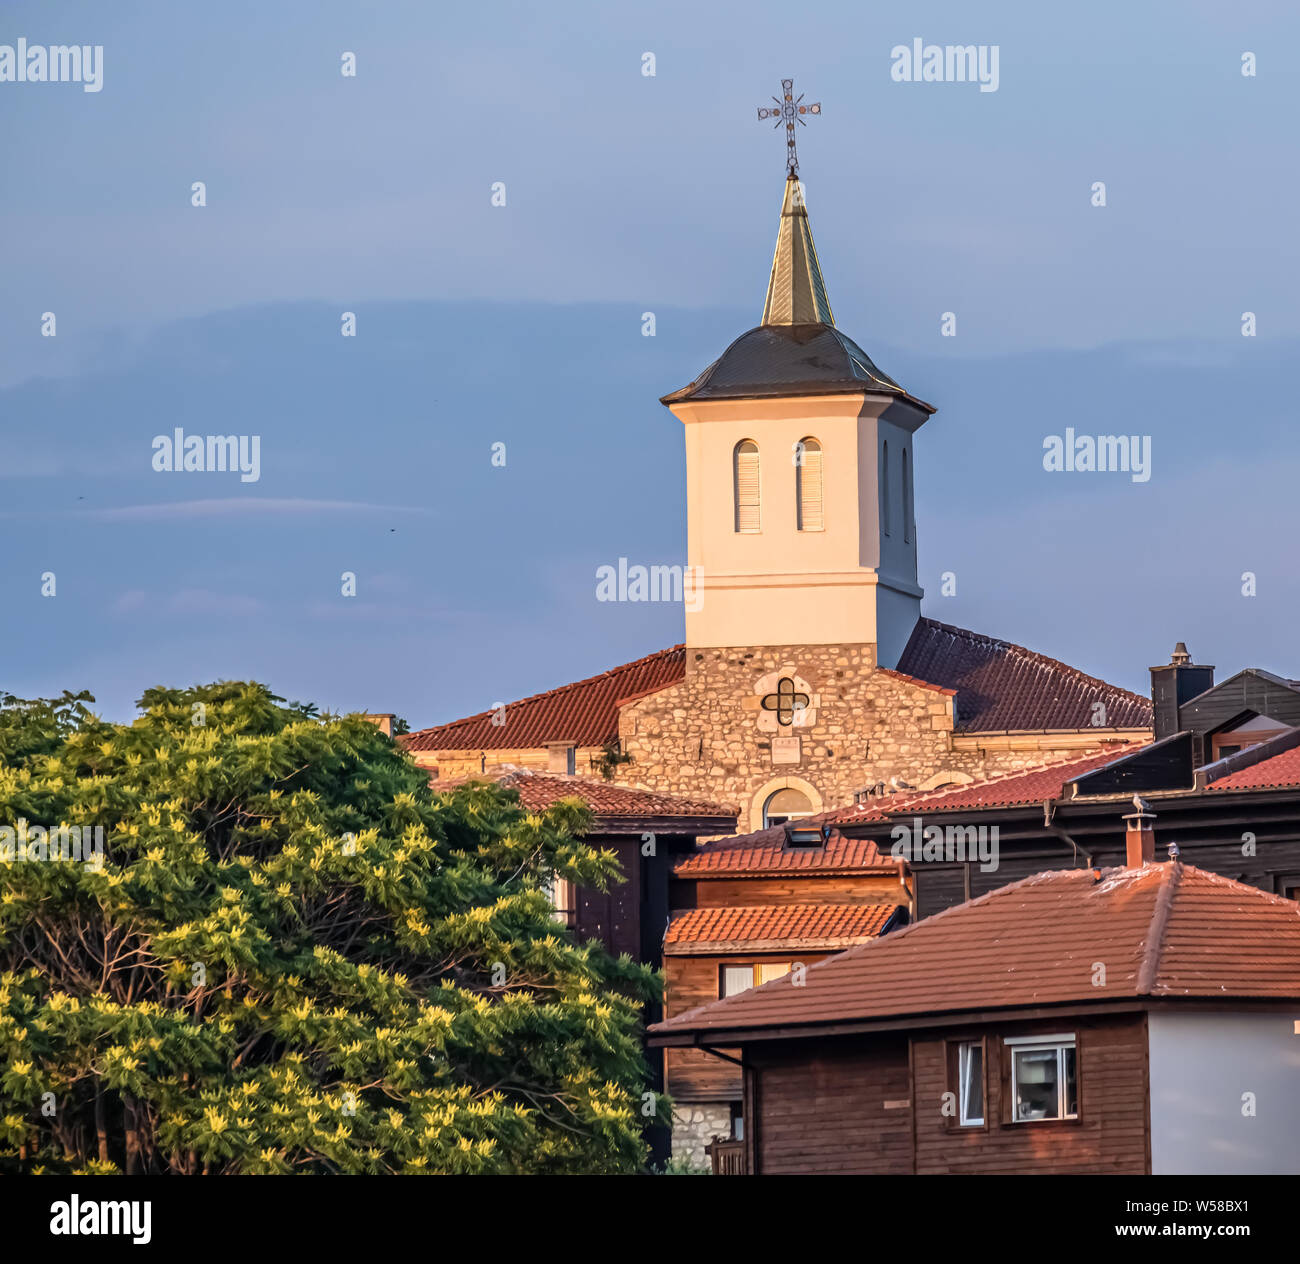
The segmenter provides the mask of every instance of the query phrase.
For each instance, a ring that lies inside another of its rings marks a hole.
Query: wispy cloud
[[[304,516],[341,513],[374,514],[428,515],[432,512],[427,508],[363,502],[293,498],[252,498],[230,497],[126,506],[87,511],[87,515],[101,521],[111,522],[192,520],[227,517],[249,517],[262,514],[277,516]]]

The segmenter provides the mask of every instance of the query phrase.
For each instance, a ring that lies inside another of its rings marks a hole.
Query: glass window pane
[[[964,1125],[982,1125],[984,1121],[984,1093],[983,1050],[981,1045],[973,1043],[959,1046],[960,1088],[960,1123]]]
[[[724,998],[748,990],[754,986],[753,967],[749,966],[726,966],[723,970],[723,979],[722,994]]]
[[[790,972],[791,965],[788,961],[781,963],[763,963],[756,968],[756,984],[763,984],[784,976]]]
[[[1078,1112],[1076,1061],[1076,1048],[1070,1047],[1062,1050],[1065,1067],[1065,1116],[1074,1117]]]
[[[1059,1118],[1060,1100],[1058,1080],[1059,1074],[1058,1048],[1032,1050],[1017,1050],[1014,1054],[1014,1064],[1016,1091],[1015,1102],[1015,1119],[1020,1120]]]

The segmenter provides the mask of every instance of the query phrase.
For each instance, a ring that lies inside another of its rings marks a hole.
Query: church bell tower
[[[688,559],[697,581],[686,615],[687,651],[695,648],[872,645],[876,666],[895,666],[920,615],[913,486],[913,435],[934,411],[882,372],[858,345],[836,328],[813,238],[792,142],[777,239],[761,324],[740,336],[689,385],[661,399],[684,424],[687,464]]]

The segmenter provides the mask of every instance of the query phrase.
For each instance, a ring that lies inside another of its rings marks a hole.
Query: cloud
[[[225,517],[246,517],[261,514],[277,516],[300,516],[341,513],[427,515],[432,511],[426,508],[361,502],[291,498],[248,498],[230,497],[126,506],[90,511],[88,515],[98,520],[110,522],[188,520]]]
[[[152,594],[140,589],[131,589],[121,594],[112,604],[113,614],[129,615],[144,611],[152,616],[171,615],[216,617],[225,616],[250,617],[264,613],[267,608],[266,603],[255,597],[242,594],[224,593],[202,588],[186,588],[172,593]]]

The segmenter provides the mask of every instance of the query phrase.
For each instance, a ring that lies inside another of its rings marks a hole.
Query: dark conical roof
[[[865,352],[845,334],[828,324],[760,325],[737,338],[720,357],[687,386],[661,398],[665,405],[689,400],[730,399],[864,391],[895,394],[933,412],[875,366]]]
[[[661,398],[664,404],[696,400],[716,400],[855,392],[892,393],[932,413],[936,410],[913,397],[877,367],[858,345],[835,327],[799,181],[791,173],[786,182],[777,239],[761,325],[740,336],[689,385]]]

